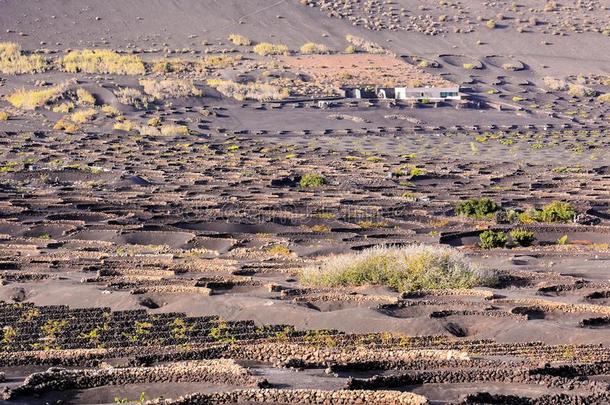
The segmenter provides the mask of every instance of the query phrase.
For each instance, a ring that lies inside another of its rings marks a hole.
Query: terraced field
[[[607,1],[521,2],[245,0],[0,1],[0,403],[5,404],[499,404],[610,404],[610,136],[609,5]],[[425,85],[460,86],[460,101],[351,99],[345,89]]]

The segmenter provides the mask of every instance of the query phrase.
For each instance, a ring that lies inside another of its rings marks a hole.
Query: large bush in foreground
[[[383,285],[391,287],[401,292],[420,290],[458,288],[470,288],[476,285],[480,285],[486,281],[465,258],[462,253],[452,248],[441,246],[412,245],[404,247],[375,247],[356,254],[348,254],[331,257],[325,260],[320,267],[304,269],[301,276],[301,282],[309,285],[330,287],[372,285]]]

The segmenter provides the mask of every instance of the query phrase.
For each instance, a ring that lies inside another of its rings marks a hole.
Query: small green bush
[[[539,217],[541,222],[567,222],[572,221],[576,214],[576,212],[572,205],[568,203],[559,201],[554,201],[542,207],[544,208],[540,212]]]
[[[510,231],[510,235],[514,242],[521,246],[527,247],[531,245],[535,240],[535,236],[533,232],[520,229],[515,229]]]
[[[487,230],[480,234],[479,239],[480,237],[480,247],[484,249],[488,249],[504,247],[506,244],[508,239],[505,233],[501,231],[496,232],[491,230]]]
[[[500,206],[493,201],[487,198],[483,198],[479,199],[471,199],[464,201],[458,202],[455,207],[455,214],[468,217],[481,219],[484,218],[489,218],[496,212],[500,210]]]
[[[304,175],[303,175],[301,179],[299,184],[301,188],[311,188],[320,187],[328,183],[322,175],[314,173],[309,173]]]

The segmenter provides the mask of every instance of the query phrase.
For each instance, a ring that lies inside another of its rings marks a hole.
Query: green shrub
[[[553,201],[543,207],[539,214],[539,220],[542,222],[568,222],[573,220],[576,214],[576,212],[572,205],[568,203],[559,201]]]
[[[514,242],[521,246],[529,246],[536,240],[534,233],[530,231],[519,229],[515,229],[510,231],[510,235]]]
[[[501,231],[496,232],[491,230],[487,230],[479,235],[480,241],[480,247],[484,249],[489,249],[503,247],[506,245],[508,239],[505,233]]]
[[[471,199],[464,201],[458,202],[455,207],[456,214],[468,217],[481,219],[484,218],[489,218],[496,212],[500,210],[500,206],[499,206],[493,201],[487,198],[482,198],[478,199]]]
[[[453,248],[438,246],[413,245],[404,247],[377,247],[365,250],[361,252],[336,256],[325,259],[320,268],[309,268],[302,271],[301,281],[308,285],[333,287],[346,286],[377,285],[389,286],[401,292],[419,290],[458,288],[471,288],[476,285],[482,285],[486,280],[471,265],[461,253]]]
[[[560,245],[566,245],[568,242],[568,235],[564,235],[557,239],[557,244]]]
[[[301,188],[311,188],[320,187],[328,183],[322,175],[314,173],[309,173],[304,175],[303,175],[301,179],[299,184]]]

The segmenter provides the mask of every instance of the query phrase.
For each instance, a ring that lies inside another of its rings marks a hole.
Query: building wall
[[[353,98],[382,98],[402,100],[417,100],[426,99],[431,101],[454,100],[460,100],[461,96],[459,91],[459,87],[449,88],[431,88],[427,87],[417,88],[397,87],[393,89],[380,89],[376,92],[369,93],[362,89],[350,89],[346,90],[346,96]]]

